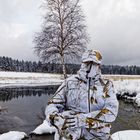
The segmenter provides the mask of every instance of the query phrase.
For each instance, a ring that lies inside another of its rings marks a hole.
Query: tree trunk
[[[68,78],[67,77],[66,68],[64,61],[64,55],[61,55],[61,62],[63,70],[64,79]]]

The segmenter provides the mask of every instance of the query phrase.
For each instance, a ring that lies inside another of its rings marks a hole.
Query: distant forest
[[[23,61],[22,59],[22,61],[11,59],[13,58],[2,56],[4,57],[0,57],[0,71],[8,71],[25,72],[35,72],[52,73],[62,73],[62,68],[60,64],[43,63],[39,61],[40,62]],[[135,75],[140,75],[140,67],[136,66],[128,66],[110,65],[102,65],[101,67],[102,71],[102,74],[118,74]],[[80,67],[80,64],[66,64],[66,69],[68,74],[76,74]]]

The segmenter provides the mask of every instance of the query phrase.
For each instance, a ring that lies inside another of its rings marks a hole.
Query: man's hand
[[[90,123],[91,125],[91,122],[94,127],[94,123],[97,121],[92,121],[95,119],[89,119],[91,118],[87,117],[87,114],[83,114],[83,113],[76,114],[75,112],[71,111],[64,111],[64,112],[56,114],[53,116],[52,115],[53,124],[51,124],[57,127],[62,130],[69,128],[70,128],[84,127],[82,126],[86,127]]]
[[[78,119],[76,115],[70,114],[72,115],[70,115],[66,118],[64,128],[74,128],[78,127]]]
[[[60,129],[73,128],[77,126],[77,119],[75,114],[74,116],[75,112],[71,111],[65,111],[61,113],[55,113],[51,115],[50,116],[50,121],[52,125],[58,127]]]

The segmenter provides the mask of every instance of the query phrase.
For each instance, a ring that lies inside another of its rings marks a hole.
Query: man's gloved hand
[[[84,114],[82,113],[76,114],[75,112],[71,111],[64,111],[64,112],[56,114],[53,118],[53,122],[54,126],[55,126],[62,130],[65,129],[70,128],[74,129],[73,128],[81,127],[90,128],[88,127],[93,128],[97,128],[95,127],[99,126],[99,124],[98,120],[94,119],[94,118],[89,116],[88,114]]]
[[[50,115],[50,120],[52,121],[50,121],[52,125],[60,129],[62,129],[64,125],[65,121],[65,119],[59,112],[58,114],[52,115]]]
[[[64,126],[64,128],[74,128],[79,127],[79,124],[77,115],[71,114],[66,118]]]
[[[87,119],[85,118],[87,118],[86,114],[81,113],[77,114],[75,112],[71,111],[63,111],[65,112],[55,114],[51,116],[50,115],[50,120],[53,120],[51,121],[52,125],[53,125],[57,127],[62,130],[62,129],[73,128],[82,127],[87,125],[86,122],[87,124]]]
[[[53,113],[49,115],[49,119],[51,124],[54,125],[55,116],[56,118],[58,115],[58,113],[57,112],[53,112]]]
[[[96,128],[97,126],[95,125],[98,125],[98,121],[97,120],[93,118],[88,116],[88,114],[78,113],[80,114],[72,114],[68,117],[67,118],[65,122],[66,129],[67,128],[74,128],[81,127],[90,128],[88,127]]]
[[[68,116],[66,120],[65,125],[68,129],[68,126],[70,128],[74,128],[86,126],[86,118],[87,118],[86,114],[81,113],[77,114],[71,113],[70,116]]]
[[[50,115],[50,121],[52,125],[58,127],[60,129],[65,129],[74,125],[73,122],[73,120],[72,121],[71,123],[71,119],[73,119],[74,119],[74,115],[72,114],[76,114],[72,111],[65,111],[61,113],[54,113]]]

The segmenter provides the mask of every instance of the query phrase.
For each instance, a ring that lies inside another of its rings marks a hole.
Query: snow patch
[[[1,71],[0,74],[0,87],[4,87],[19,86],[33,86],[50,85],[59,85],[61,84],[63,80],[63,76],[59,74],[42,73],[37,73],[21,72],[7,72]]]
[[[21,140],[26,137],[27,137],[27,134],[23,132],[15,131],[10,131],[6,133],[0,135],[0,140]]]
[[[54,140],[59,140],[59,135],[56,128],[54,126],[50,126],[50,125],[45,119],[42,124],[38,126],[35,130],[30,133],[32,135],[33,134],[37,135],[48,134],[53,134],[54,132]]]
[[[112,82],[114,83],[114,86],[117,94],[118,95],[126,99],[127,100],[132,100],[134,104],[135,103],[138,105],[136,106],[140,106],[140,79],[136,79],[138,80],[120,80]]]
[[[56,132],[56,128],[52,126],[50,126],[48,122],[45,120],[44,120],[42,124],[38,126],[35,130],[30,133],[33,134],[39,135],[47,133],[51,134]]]
[[[140,131],[138,130],[126,130],[122,131],[119,131],[113,134],[111,135],[113,136],[111,136],[113,140],[140,140]]]

